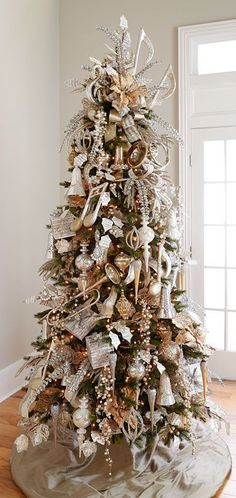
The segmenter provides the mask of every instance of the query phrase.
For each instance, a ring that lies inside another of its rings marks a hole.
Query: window
[[[198,74],[200,75],[217,73],[228,72],[236,71],[236,40],[231,40],[212,43],[198,44],[198,56],[197,54],[198,62]]]

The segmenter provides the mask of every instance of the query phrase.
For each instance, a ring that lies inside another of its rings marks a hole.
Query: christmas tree
[[[136,49],[133,53],[126,19],[122,15],[119,29],[113,32],[99,27],[109,38],[112,45],[102,61],[90,57],[91,66],[84,66],[88,76],[82,84],[76,79],[68,80],[66,84],[76,92],[84,91],[83,108],[72,118],[65,131],[65,142],[69,150],[68,158],[72,181],[63,183],[65,189],[65,205],[58,207],[51,216],[49,230],[49,243],[45,262],[40,269],[44,282],[44,290],[34,300],[45,306],[37,317],[43,331],[34,344],[36,353],[26,359],[26,367],[30,368],[27,392],[21,403],[23,433],[16,441],[18,453],[28,449],[29,443],[35,446],[47,441],[52,432],[56,441],[68,441],[79,450],[79,457],[85,459],[94,454],[100,444],[104,449],[104,457],[112,474],[111,446],[123,438],[138,445],[140,440],[145,441],[145,449],[151,448],[157,439],[167,446],[175,439],[194,442],[194,421],[220,420],[221,416],[207,398],[206,361],[212,350],[205,343],[205,329],[181,285],[181,275],[185,258],[182,246],[182,218],[178,188],[173,186],[166,172],[170,159],[170,147],[181,142],[178,132],[153,110],[175,91],[175,78],[170,65],[158,85],[151,85],[145,74],[155,63],[153,45],[142,29]],[[140,68],[140,54],[147,57]]]

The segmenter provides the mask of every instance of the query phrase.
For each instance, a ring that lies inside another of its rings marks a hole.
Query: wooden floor
[[[22,394],[18,393],[0,404],[0,498],[24,498],[24,496],[18,488],[14,484],[11,479],[9,463],[11,448],[14,440],[20,431],[16,426],[18,418],[17,414],[19,402]],[[211,385],[212,394],[212,398],[225,409],[228,414],[228,418],[231,424],[231,432],[230,437],[226,435],[225,430],[222,430],[222,435],[229,445],[232,456],[233,462],[232,472],[222,492],[217,495],[217,498],[231,498],[236,497],[236,382],[225,381],[224,387],[218,382],[214,381]]]

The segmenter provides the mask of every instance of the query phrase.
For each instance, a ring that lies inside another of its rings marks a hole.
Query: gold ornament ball
[[[123,272],[129,267],[131,261],[131,257],[123,252],[122,252],[116,256],[114,260],[115,263],[118,268]]]

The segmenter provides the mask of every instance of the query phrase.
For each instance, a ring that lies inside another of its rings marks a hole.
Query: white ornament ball
[[[146,225],[144,225],[138,230],[140,239],[142,243],[144,243],[148,244],[154,239],[155,233],[152,228]]]
[[[79,408],[74,411],[73,416],[73,421],[75,426],[81,429],[85,429],[86,428],[90,425],[91,419],[91,413],[88,407],[87,406],[87,401],[81,400],[81,403]]]

